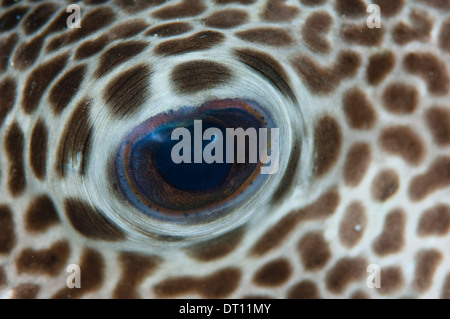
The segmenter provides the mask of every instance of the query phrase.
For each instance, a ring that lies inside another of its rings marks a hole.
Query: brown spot
[[[12,295],[11,299],[34,299],[38,293],[40,289],[38,285],[26,283],[25,284],[21,284],[13,288]]]
[[[103,93],[103,97],[111,111],[110,114],[121,118],[137,110],[145,101],[149,95],[148,88],[152,72],[148,66],[144,65],[138,65],[130,69],[121,73],[111,80],[109,82]]]
[[[41,195],[33,200],[27,209],[25,219],[25,227],[28,232],[35,233],[40,233],[46,231],[50,227],[61,222],[52,200],[46,195]]]
[[[300,164],[300,158],[301,152],[300,141],[302,137],[298,134],[294,134],[293,139],[293,144],[294,146],[290,153],[288,161],[289,162],[285,170],[285,174],[280,181],[276,189],[272,192],[271,203],[275,204],[280,203],[285,199],[290,190],[296,182],[297,170]]]
[[[361,25],[347,24],[342,27],[341,31],[341,35],[348,43],[352,44],[356,44],[364,46],[377,46],[381,44],[383,38],[384,32],[384,28],[368,28],[366,24]]]
[[[251,250],[251,254],[258,256],[263,255],[274,248],[282,244],[282,243],[301,221],[311,219],[313,220],[326,218],[334,213],[340,201],[339,195],[335,190],[331,190],[325,193],[314,202],[309,205],[298,210],[294,210],[284,217],[265,233],[256,243]]]
[[[390,254],[395,253],[400,251],[404,244],[404,233],[406,221],[406,217],[404,211],[400,209],[394,209],[386,216],[385,221],[382,232],[374,241],[372,247],[373,249],[378,255],[383,256]]]
[[[4,72],[7,70],[10,63],[10,59],[12,52],[18,41],[18,35],[15,33],[11,33],[8,37],[0,39],[0,73]]]
[[[159,44],[154,49],[156,54],[163,55],[174,55],[181,54],[189,52],[200,51],[209,49],[221,43],[224,39],[224,35],[216,31],[206,30],[207,31],[202,31],[185,38],[178,39],[166,41]]]
[[[69,34],[68,33],[65,33],[61,34],[52,38],[51,39],[48,43],[45,48],[47,52],[57,51],[57,50],[62,48],[68,41],[67,39]]]
[[[288,292],[287,297],[289,299],[319,299],[320,297],[318,289],[315,283],[309,280],[304,280],[290,288]]]
[[[0,127],[1,127],[5,119],[8,114],[12,109],[15,103],[16,99],[16,83],[12,78],[8,77],[0,81]]]
[[[252,4],[257,0],[215,0],[216,3],[219,4],[240,3],[238,4],[247,5]]]
[[[370,57],[369,62],[366,73],[368,82],[372,85],[376,85],[380,84],[393,69],[395,64],[395,55],[390,51],[384,52],[375,54]]]
[[[397,83],[392,83],[386,87],[383,93],[383,104],[386,109],[393,113],[400,114],[408,114],[414,112],[419,102],[419,95],[416,89],[412,86],[407,84]]]
[[[71,29],[68,33],[65,33],[53,39],[54,43],[50,43],[46,50],[52,51],[66,45],[80,40],[85,38],[96,31],[101,29],[111,24],[115,19],[115,15],[112,9],[108,7],[99,7],[101,8],[96,8],[86,14],[82,15],[81,23],[82,27],[80,28],[75,28]]]
[[[80,45],[76,49],[74,57],[79,60],[87,58],[92,56],[104,49],[104,48],[108,43],[108,37],[107,35],[103,35],[93,40],[89,40],[84,42]]]
[[[124,239],[124,235],[120,229],[114,223],[107,219],[99,209],[90,205],[91,204],[75,198],[69,198],[65,200],[64,205],[67,217],[72,225],[79,233],[88,238],[110,241],[119,241]]]
[[[389,294],[401,288],[404,282],[401,267],[392,266],[390,267],[382,267],[380,272],[381,284],[379,289],[376,289],[377,292],[382,295]]]
[[[381,202],[385,201],[395,194],[399,187],[399,176],[394,170],[390,169],[384,169],[377,174],[372,182],[371,193],[372,191],[372,197],[376,200]]]
[[[379,140],[381,146],[385,152],[402,157],[408,164],[417,165],[422,161],[425,153],[425,148],[423,142],[411,127],[407,126],[395,126],[393,127],[385,128],[381,133]]]
[[[161,19],[173,19],[187,17],[191,17],[196,16],[202,13],[206,8],[205,4],[200,0],[184,0],[177,4],[168,6],[168,5],[163,6],[163,7],[152,14],[153,17]]]
[[[214,88],[214,87],[228,82],[231,77],[231,72],[225,65],[210,61],[204,61],[199,60],[195,61],[190,61],[179,64],[171,71],[171,81],[174,85],[176,91],[186,94]]]
[[[49,100],[52,106],[52,109],[55,114],[60,114],[70,102],[78,90],[80,85],[84,78],[86,70],[86,65],[78,65],[67,72],[58,80],[52,88],[49,95]]]
[[[12,29],[20,22],[27,12],[28,12],[29,8],[24,6],[18,6],[6,11],[5,13],[0,16],[0,32],[4,32]]]
[[[266,79],[278,89],[283,94],[295,99],[294,94],[291,89],[288,83],[288,78],[285,71],[281,65],[269,55],[262,52],[249,49],[240,49],[235,51],[240,61],[250,67],[257,72]]]
[[[70,252],[69,244],[65,241],[60,241],[53,244],[47,249],[36,250],[29,248],[22,250],[16,260],[16,266],[18,274],[25,273],[30,274],[47,275],[52,277],[56,276],[67,266],[67,262]]]
[[[416,265],[414,281],[414,285],[419,291],[424,292],[428,290],[432,286],[433,282],[433,278],[436,270],[443,258],[441,253],[435,249],[430,249],[428,250],[423,250],[417,253],[416,258]]]
[[[321,5],[327,2],[325,1],[327,0],[300,0],[301,3],[308,6],[312,6]]]
[[[427,83],[428,91],[433,94],[440,95],[448,93],[450,80],[449,79],[446,65],[447,64],[431,53],[410,53],[406,55],[403,61],[404,68],[410,73],[422,77]]]
[[[425,5],[433,7],[437,9],[442,9],[447,11],[450,10],[450,2],[447,0],[415,0],[421,2]]]
[[[422,215],[419,221],[417,232],[420,236],[432,236],[430,235],[442,236],[446,235],[450,229],[450,206],[442,204],[439,204],[425,211]]]
[[[79,298],[85,294],[89,292],[97,290],[102,285],[104,278],[104,270],[105,266],[104,261],[100,253],[94,250],[85,248],[83,252],[81,258],[80,268],[81,272],[81,282],[82,280],[81,288],[69,288],[64,285],[65,287],[58,291],[52,298],[62,299],[66,299]]]
[[[188,23],[184,22],[174,22],[165,24],[161,25],[158,25],[152,28],[145,32],[145,35],[152,36],[165,37],[169,37],[179,35],[187,32],[192,30],[192,26]]]
[[[58,146],[56,165],[55,169],[60,177],[64,177],[66,173],[66,166],[69,162],[69,160],[76,161],[79,154],[81,154],[81,172],[84,176],[88,165],[91,148],[92,133],[93,127],[89,119],[89,112],[91,104],[89,100],[83,99],[76,107],[69,120],[66,124]]]
[[[188,292],[195,293],[200,293],[195,289],[198,285],[197,278],[193,277],[177,277],[173,278],[170,278],[163,281],[153,287],[155,294],[161,298],[168,298],[168,297],[172,298],[175,296],[190,293]]]
[[[32,130],[30,143],[29,148],[29,152],[31,168],[36,177],[41,180],[45,177],[46,173],[47,148],[48,140],[48,131],[47,127],[42,119],[38,119]]]
[[[28,42],[22,42],[18,47],[15,52],[13,60],[14,67],[20,70],[24,70],[33,64],[39,55],[43,44],[44,38],[42,35],[33,38]]]
[[[365,292],[361,291],[357,290],[359,291],[354,292],[350,297],[352,299],[370,299],[370,298]]]
[[[412,200],[416,201],[420,200],[424,198],[431,193],[439,189],[447,187],[450,185],[450,157],[441,156],[436,159],[432,164],[430,168],[423,174],[417,176],[413,178],[409,186],[409,195]]]
[[[366,14],[366,6],[364,2],[360,0],[337,0],[335,6],[335,8],[341,16],[343,16],[351,18],[360,17]]]
[[[277,22],[287,22],[291,20],[298,15],[299,11],[298,7],[286,5],[284,0],[268,0],[261,14],[262,19],[266,21]]]
[[[12,213],[9,207],[5,205],[0,205],[0,254],[8,254],[14,247],[16,243],[16,237],[14,231],[14,221]]]
[[[12,5],[17,3],[19,1],[13,0],[2,0],[1,5],[3,7],[8,7]]]
[[[331,48],[330,42],[326,39],[325,35],[330,31],[332,24],[333,20],[331,16],[326,12],[318,12],[310,14],[306,20],[304,25],[302,29],[302,36],[305,43],[312,51],[322,53],[328,53]]]
[[[140,298],[139,294],[137,290],[140,283],[155,270],[161,261],[159,258],[152,256],[146,256],[128,252],[122,252],[119,257],[120,264],[122,269],[122,275],[113,293],[113,298],[122,299],[135,299]]]
[[[188,294],[190,293],[199,295],[206,298],[224,298],[228,296],[237,289],[241,278],[241,272],[235,268],[224,268],[208,276],[202,277],[176,277],[167,279],[159,283],[154,287],[154,291],[157,296],[162,298],[173,297],[183,294]]]
[[[139,19],[132,19],[134,20],[129,20],[119,24],[113,27],[109,30],[107,35],[110,42],[119,39],[126,39],[135,36],[148,27],[148,25],[145,20]]]
[[[367,262],[365,259],[358,257],[354,258],[343,258],[338,261],[328,272],[326,276],[326,283],[327,289],[333,293],[342,293],[345,289],[347,285],[354,281],[358,281],[366,278],[366,274]]]
[[[394,41],[399,44],[403,45],[415,40],[420,41],[424,41],[428,39],[433,26],[433,23],[426,13],[422,12],[413,11],[409,16],[411,23],[411,27],[403,22],[400,22],[396,24],[392,32]]]
[[[246,295],[241,298],[243,299],[274,299],[273,297],[266,295]]]
[[[442,288],[441,297],[443,299],[450,299],[450,272],[446,277]]]
[[[428,127],[432,134],[434,142],[438,145],[442,146],[450,144],[450,112],[448,107],[435,106],[426,111],[425,118]]]
[[[450,52],[450,20],[446,19],[448,20],[444,21],[441,27],[439,34],[439,47],[443,50]]]
[[[450,184],[450,159],[446,157],[439,157],[432,165],[430,169],[426,173],[422,175],[416,176],[413,180],[410,185],[409,192],[411,197],[415,200],[421,199],[430,193],[440,188],[444,188]]]
[[[86,0],[84,1],[86,4],[95,5],[102,4],[109,1],[110,0]]]
[[[329,116],[325,116],[320,119],[315,128],[314,138],[315,146],[315,152],[317,155],[315,166],[315,176],[321,176],[328,172],[336,162],[340,152],[342,140],[341,130],[335,119]]]
[[[226,29],[235,27],[245,23],[248,19],[248,15],[245,11],[241,10],[233,9],[227,9],[219,11],[212,14],[203,20],[206,26],[215,28]]]
[[[290,277],[292,272],[292,268],[288,260],[279,258],[281,259],[276,259],[269,262],[263,266],[255,273],[253,277],[253,281],[256,285],[268,287],[274,287],[279,286],[286,282]]]
[[[43,3],[35,8],[33,11],[28,14],[22,22],[22,26],[24,30],[27,35],[34,33],[50,20],[51,16],[56,12],[56,6],[52,3]]]
[[[306,56],[302,56],[295,58],[292,62],[294,68],[298,74],[311,91],[316,94],[326,94],[335,90],[336,88],[344,78],[351,77],[355,75],[360,64],[360,58],[358,54],[352,51],[341,51],[338,56],[336,61],[332,65],[331,67],[323,67],[316,64],[315,60]]]
[[[17,4],[17,2],[19,2],[22,0],[2,0],[0,3],[1,6],[4,7],[8,7],[12,5]]]
[[[23,133],[19,125],[15,121],[10,127],[7,133],[5,140],[5,148],[8,159],[10,163],[9,167],[8,182],[8,186],[9,190],[13,196],[17,196],[21,194],[24,190],[26,186],[26,180],[24,168],[24,138]]]
[[[367,143],[361,142],[354,144],[350,149],[347,154],[344,167],[344,177],[346,185],[353,187],[356,187],[360,183],[364,176],[370,164],[372,157],[370,147]]]
[[[373,106],[367,98],[366,94],[360,89],[355,87],[346,91],[344,94],[342,104],[343,102],[343,107],[346,117],[347,122],[352,128],[359,129],[363,130],[372,128],[376,119],[376,114],[374,110]]]
[[[239,244],[242,241],[244,233],[243,228],[239,228],[235,230],[212,240],[205,241],[204,243],[198,244],[194,246],[189,248],[188,253],[191,257],[199,261],[209,262],[225,256],[229,254],[236,249]]]
[[[148,43],[135,41],[129,41],[127,42],[123,42],[114,46],[110,48],[105,52],[101,55],[99,65],[95,72],[95,76],[99,78],[103,76],[119,65],[129,60],[143,51],[147,47]]]
[[[149,7],[153,7],[161,4],[165,2],[164,0],[114,0],[115,4],[116,4],[127,13],[130,14],[141,12],[149,8]]]
[[[71,12],[66,12],[66,8],[64,7],[56,16],[44,30],[41,35],[44,37],[46,37],[51,34],[54,33],[62,31],[66,31],[68,30],[67,21],[68,17],[70,16]]]
[[[380,6],[380,10],[383,16],[390,17],[397,15],[402,9],[404,6],[404,0],[373,0],[372,2]]]
[[[26,113],[29,114],[35,111],[38,106],[43,95],[45,91],[49,85],[53,80],[62,70],[66,65],[68,57],[67,54],[63,54],[57,57],[56,57],[45,63],[40,65],[33,70],[27,78],[23,92],[23,108]]]
[[[367,222],[366,209],[360,201],[352,201],[347,207],[343,218],[340,224],[339,231],[339,236],[342,244],[349,248],[353,247],[359,242],[362,237],[364,233]]]
[[[327,242],[322,234],[317,232],[311,232],[302,237],[298,245],[298,249],[304,268],[309,271],[314,271],[319,270],[325,266],[331,257],[331,253]]]
[[[3,267],[0,267],[0,289],[2,289],[5,285],[6,287],[7,281],[7,277],[5,271]]]
[[[245,41],[262,44],[270,46],[286,46],[292,44],[293,40],[289,33],[284,30],[280,28],[263,27],[261,28],[255,28],[243,31],[236,32],[236,36]]]

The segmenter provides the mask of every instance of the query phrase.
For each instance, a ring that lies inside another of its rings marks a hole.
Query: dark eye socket
[[[137,126],[124,138],[119,148],[115,164],[116,176],[120,190],[129,202],[144,213],[158,219],[175,221],[204,222],[222,216],[244,201],[247,196],[255,192],[267,176],[260,174],[260,169],[267,161],[266,157],[262,162],[260,157],[271,152],[259,147],[260,138],[265,138],[270,150],[270,129],[276,126],[269,112],[253,101],[227,99],[208,102],[198,107],[185,107],[153,116]],[[246,133],[252,131],[256,134],[245,134],[245,144],[239,144],[239,138],[230,137],[226,129],[240,129]],[[181,128],[185,130],[174,140],[172,133]],[[267,135],[260,134],[260,129],[267,129]],[[243,150],[245,154],[243,162],[241,156]]]

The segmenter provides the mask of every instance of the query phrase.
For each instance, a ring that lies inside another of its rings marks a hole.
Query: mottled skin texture
[[[95,1],[78,2],[82,11],[81,29],[67,29],[67,3],[52,1],[31,2],[3,0],[0,10],[0,292],[1,298],[114,298],[228,297],[319,298],[450,297],[450,100],[450,6],[449,1],[269,0]],[[208,233],[208,224],[199,238],[154,235],[162,225],[153,225],[116,193],[109,160],[113,157],[119,141],[131,128],[152,115],[183,105],[198,105],[211,99],[252,97],[285,117],[288,134],[280,137],[288,146],[277,180],[251,202],[255,213],[240,223]],[[81,266],[81,289],[66,289],[66,266],[75,263]],[[381,5],[381,29],[368,29],[366,7],[372,3]],[[370,288],[366,284],[368,264],[381,266],[381,288]]]

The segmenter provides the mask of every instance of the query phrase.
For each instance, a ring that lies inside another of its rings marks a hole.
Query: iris
[[[247,151],[245,163],[231,162],[199,162],[194,160],[194,145],[199,142],[194,140],[194,121],[202,120],[202,135],[205,130],[212,128],[218,129],[224,137],[227,128],[238,128],[247,129],[272,128],[274,124],[269,113],[256,103],[251,101],[230,99],[212,101],[196,107],[185,107],[158,114],[146,120],[133,129],[123,140],[119,148],[115,168],[116,177],[121,192],[133,205],[145,213],[157,218],[170,219],[202,219],[214,215],[226,213],[244,201],[246,197],[255,191],[265,178],[259,172],[262,162],[250,163]],[[172,132],[178,128],[185,128],[190,134],[191,141],[190,161],[178,163],[174,162],[171,152],[179,141],[172,139]],[[210,140],[201,140],[202,151],[218,137],[213,135]],[[225,159],[227,152],[224,142],[221,147]],[[236,148],[234,152],[235,158],[237,153]]]

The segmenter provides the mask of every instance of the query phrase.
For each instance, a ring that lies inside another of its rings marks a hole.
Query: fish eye
[[[116,105],[114,109],[122,113],[111,112],[111,101],[96,106],[91,114],[92,124],[96,129],[92,134],[89,168],[81,180],[74,177],[73,197],[88,197],[89,202],[96,203],[96,208],[106,220],[123,233],[126,238],[145,248],[149,245],[163,249],[169,245],[186,246],[219,236],[270,213],[272,208],[291,193],[293,183],[299,183],[298,176],[306,181],[311,171],[313,159],[312,140],[309,136],[311,124],[303,120],[303,110],[295,100],[287,82],[282,82],[275,72],[268,69],[259,70],[232,59],[227,62],[227,72],[234,75],[233,79],[204,89],[199,88],[202,82],[195,84],[196,92],[180,92],[178,86],[171,90],[157,90],[171,75],[171,70],[155,69],[155,77],[147,90],[152,93],[139,96],[139,107],[129,108]],[[138,98],[117,98],[113,103],[125,103]],[[79,162],[75,157],[72,166]],[[261,77],[262,71],[268,78]]]
[[[279,137],[278,126],[269,113],[255,102],[238,100],[219,100],[209,102],[197,107],[184,107],[155,115],[140,124],[123,139],[118,151],[115,167],[116,178],[121,192],[133,205],[149,216],[168,221],[178,221],[199,223],[226,214],[255,192],[267,177],[266,171],[272,169],[271,173],[276,173],[279,158],[278,149]]]

